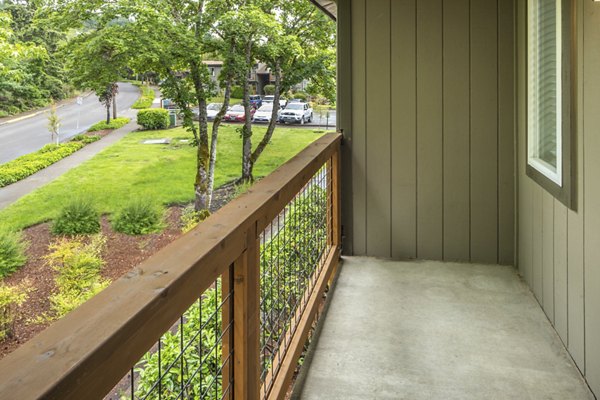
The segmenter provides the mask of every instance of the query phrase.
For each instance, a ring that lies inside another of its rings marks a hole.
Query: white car
[[[279,114],[279,122],[286,123],[298,123],[303,124],[306,122],[311,122],[313,118],[313,110],[308,103],[295,102],[293,103],[288,103],[284,110]]]
[[[214,120],[216,116],[221,109],[223,105],[224,104],[218,103],[211,103],[207,105],[207,119],[210,121]]]
[[[220,103],[211,103],[207,105],[207,120],[209,121],[213,121],[223,105]],[[192,111],[194,115],[194,119],[197,120],[199,119],[199,108],[195,107]]]
[[[273,108],[273,102],[269,103],[267,102],[262,105],[255,113],[252,120],[254,122],[260,122],[269,123],[271,120]]]

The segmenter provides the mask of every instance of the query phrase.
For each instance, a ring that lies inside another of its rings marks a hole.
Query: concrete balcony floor
[[[462,399],[594,399],[562,343],[528,288],[512,267],[433,262],[395,262],[364,258],[346,258],[344,262],[319,334],[313,343],[294,393],[296,399]]]

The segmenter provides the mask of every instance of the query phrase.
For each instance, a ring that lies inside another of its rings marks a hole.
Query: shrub
[[[21,233],[0,230],[0,278],[4,277],[15,271],[20,267],[25,264],[27,258],[25,254],[27,244],[23,239]]]
[[[153,103],[155,97],[155,93],[153,89],[148,86],[144,85],[135,85],[141,88],[142,93],[140,98],[133,104],[132,109],[146,109],[151,107]]]
[[[179,324],[177,328],[167,331],[161,338],[161,352],[147,352],[134,371],[139,374],[139,379],[135,389],[135,398],[161,398],[167,400],[175,400],[180,398],[179,390],[181,382],[191,382],[186,391],[186,398],[195,399],[205,398],[210,399],[222,399],[222,388],[220,371],[223,360],[221,358],[222,344],[220,338],[222,334],[222,314],[219,309],[215,312],[216,306],[224,300],[220,297],[220,283],[216,282],[217,289],[213,288],[209,289],[202,295],[201,304],[191,307],[183,316],[184,324]],[[176,362],[181,352],[181,340],[188,349],[184,352],[185,364]],[[154,387],[160,376],[162,384],[160,388]],[[204,350],[202,356],[198,355],[197,345]],[[165,373],[165,365],[172,365],[169,370]],[[218,376],[215,381],[213,374]]]
[[[100,229],[99,213],[98,213],[90,199],[84,198],[76,198],[65,205],[52,225],[52,232],[56,235],[78,235],[99,233]]]
[[[301,101],[306,101],[308,98],[307,94],[301,91],[300,91],[293,93],[292,97],[298,99],[303,100]]]
[[[101,253],[106,244],[106,238],[102,235],[96,235],[87,244],[83,238],[69,239],[61,239],[49,247],[50,253],[45,257],[48,265],[58,272],[55,281],[58,291],[49,297],[54,318],[59,318],[65,315],[104,289],[110,282],[101,278],[100,272],[104,262],[101,257]]]
[[[270,84],[263,86],[264,93],[267,95],[273,95],[275,92],[275,85]]]
[[[75,136],[70,140],[73,142],[80,142],[87,145],[88,144],[95,142],[101,139],[101,135],[90,135],[80,134]]]
[[[45,146],[36,152],[22,156],[16,159],[0,165],[0,187],[3,187],[23,179],[41,170],[70,155],[85,146],[83,142],[70,142],[58,145],[54,144]]]
[[[27,286],[23,285],[13,286],[9,286],[3,283],[0,283],[0,341],[14,337],[14,323],[17,312],[17,308],[27,300],[29,289]]]
[[[152,130],[165,129],[169,126],[170,122],[169,117],[169,111],[165,109],[155,108],[154,109],[150,108],[150,109],[139,110],[137,117],[137,123],[141,126],[146,130]]]
[[[243,97],[243,88],[240,86],[232,86],[231,91],[231,98],[238,99],[242,99]]]
[[[180,219],[182,227],[182,232],[186,233],[190,231],[202,221],[210,216],[210,211],[206,210],[196,211],[194,206],[189,206],[183,209]]]
[[[121,210],[117,212],[112,221],[112,228],[116,231],[131,235],[142,235],[161,231],[164,227],[163,220],[163,209],[148,199],[142,199],[136,198],[127,203]]]
[[[118,129],[124,126],[130,122],[130,118],[124,117],[117,118],[113,118],[107,125],[106,121],[101,121],[91,126],[88,130],[88,132],[92,132],[104,130],[114,129]]]

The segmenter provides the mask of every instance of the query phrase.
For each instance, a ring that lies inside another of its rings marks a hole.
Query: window
[[[572,96],[570,79],[571,29],[569,0],[528,0],[528,38],[527,77],[528,99],[527,174],[565,204],[570,206],[572,198],[571,138],[571,100]]]

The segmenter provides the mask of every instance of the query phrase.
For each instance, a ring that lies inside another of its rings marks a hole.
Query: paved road
[[[5,124],[0,126],[0,163],[4,163],[22,155],[38,150],[46,144],[50,143],[51,137],[47,127],[47,116],[45,112],[32,117]],[[73,100],[56,111],[61,120],[61,140],[65,140],[86,130],[93,124],[104,119],[106,111],[100,103],[95,95],[86,96],[81,107]],[[123,112],[131,107],[139,96],[139,89],[134,85],[127,83],[120,83],[117,99],[118,112]],[[79,128],[76,124],[79,115]]]

